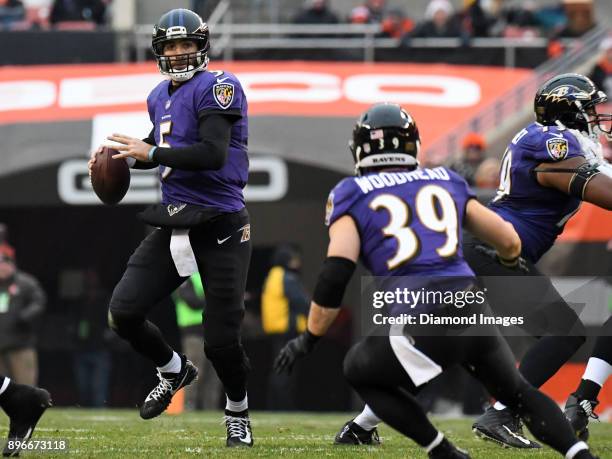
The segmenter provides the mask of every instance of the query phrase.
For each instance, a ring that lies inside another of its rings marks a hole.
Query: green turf
[[[255,446],[251,449],[229,450],[224,447],[225,431],[221,421],[221,412],[191,413],[175,416],[164,415],[151,421],[144,421],[139,418],[137,410],[94,410],[53,408],[46,413],[35,432],[34,439],[68,439],[71,456],[122,458],[143,457],[154,459],[165,457],[285,457],[318,458],[328,457],[349,458],[381,457],[396,458],[426,458],[425,454],[414,444],[386,426],[380,428],[383,445],[376,447],[340,447],[332,445],[333,437],[349,416],[345,414],[286,413],[278,414],[252,412]],[[473,458],[535,458],[539,459],[561,457],[548,448],[536,451],[505,450],[491,443],[475,439],[470,430],[471,421],[467,420],[435,420],[436,425],[455,443],[469,450]],[[612,424],[594,422],[592,426],[592,449],[603,458],[612,458]],[[36,455],[30,452],[23,452],[22,457],[67,458],[66,454],[52,454]],[[2,416],[0,420],[2,437],[6,435],[6,417]]]

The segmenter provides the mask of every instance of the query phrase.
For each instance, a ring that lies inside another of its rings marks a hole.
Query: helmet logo
[[[563,100],[569,103],[572,101],[581,100],[587,100],[590,98],[589,94],[584,91],[579,90],[571,92],[578,88],[573,88],[569,86],[561,86],[556,88],[550,92],[546,96],[546,100],[549,100],[553,102],[563,101]]]
[[[571,89],[567,86],[563,86],[556,88],[550,92],[550,96],[557,97],[561,97],[565,96],[569,93],[569,89]]]
[[[546,145],[547,151],[549,155],[553,160],[557,161],[562,160],[567,156],[568,152],[568,142],[565,138],[561,138],[553,137],[555,138],[550,138],[546,141]]]

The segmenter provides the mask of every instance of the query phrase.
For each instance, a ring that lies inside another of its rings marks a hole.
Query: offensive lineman
[[[330,240],[326,259],[316,285],[305,333],[287,343],[275,361],[276,371],[290,370],[296,360],[310,352],[337,316],[344,292],[359,257],[374,276],[383,276],[391,280],[396,276],[406,276],[419,281],[419,286],[437,288],[440,276],[451,277],[450,288],[463,290],[467,285],[460,280],[467,278],[473,283],[473,273],[463,258],[461,243],[462,224],[497,250],[496,255],[518,270],[521,248],[520,239],[510,224],[477,202],[462,178],[443,167],[420,169],[416,159],[420,144],[417,126],[409,114],[396,104],[376,104],[363,114],[354,128],[351,147],[357,172],[361,177],[343,179],[330,193],[327,210]],[[506,342],[495,327],[489,327],[487,336],[411,336],[412,327],[406,324],[397,335],[391,326],[387,336],[370,335],[355,345],[345,357],[344,372],[351,385],[382,420],[423,447],[431,458],[469,458],[468,454],[456,448],[429,421],[413,396],[421,387],[451,365],[461,364],[484,383],[490,391],[524,415],[533,434],[569,458],[592,458],[587,445],[575,438],[571,428],[554,402],[526,382],[514,367],[514,358]],[[425,311],[436,312],[442,308],[420,304],[415,311],[406,305],[393,305],[393,316]]]
[[[160,72],[169,78],[153,89],[146,102],[153,127],[145,141],[115,133],[107,139],[120,143],[115,159],[126,158],[131,167],[143,169],[159,167],[163,204],[148,208],[141,216],[144,221],[157,228],[143,240],[130,259],[122,278],[114,290],[109,309],[109,325],[138,352],[153,361],[158,371],[159,383],[149,394],[140,408],[141,418],[149,419],[159,415],[167,408],[173,395],[197,377],[197,368],[182,355],[177,354],[165,341],[157,327],[145,317],[155,304],[172,292],[196,271],[200,272],[207,300],[205,316],[204,349],[224,386],[227,399],[225,413],[228,446],[253,446],[246,387],[249,363],[240,340],[240,328],[244,310],[243,298],[251,252],[249,215],[245,207],[243,191],[248,175],[247,137],[247,102],[239,81],[232,73],[208,70],[209,28],[196,13],[185,9],[174,9],[163,15],[154,27],[152,47]]]
[[[608,99],[587,77],[577,74],[563,74],[546,81],[536,93],[534,104],[536,121],[520,131],[512,140],[503,157],[498,195],[488,206],[516,229],[522,243],[522,256],[526,259],[529,275],[537,276],[538,287],[530,292],[530,301],[524,301],[523,292],[490,284],[487,295],[494,310],[502,304],[521,314],[521,307],[530,307],[539,302],[543,307],[534,313],[552,328],[525,353],[519,369],[523,377],[534,387],[539,387],[552,377],[585,341],[583,325],[547,278],[541,276],[534,264],[550,248],[568,220],[578,209],[583,200],[612,211],[612,168],[603,160],[597,136],[602,132],[609,136],[611,115],[597,113],[596,106]],[[538,444],[523,436],[519,415],[498,402],[475,421],[473,428],[478,435],[507,446],[522,448],[538,448]],[[469,240],[464,249],[466,261],[478,276],[518,276],[517,272],[504,266],[504,261],[479,241]],[[345,425],[336,437],[336,443],[355,444],[372,442],[377,436],[375,428],[379,420],[367,406],[363,412]],[[596,401],[584,403],[585,398],[568,399],[567,415],[580,438],[588,438],[587,423]],[[600,359],[612,363],[611,347],[600,346]],[[612,335],[609,319],[602,329],[603,334]]]

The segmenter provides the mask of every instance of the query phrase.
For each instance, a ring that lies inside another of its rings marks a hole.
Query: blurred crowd
[[[463,138],[461,151],[449,159],[447,166],[465,178],[468,184],[472,187],[486,189],[494,189],[498,187],[500,161],[494,157],[487,157],[487,145],[483,136],[474,132],[470,132]]]
[[[0,0],[0,28],[6,30],[54,29],[61,30],[93,30],[108,23],[108,7],[112,0]]]
[[[363,4],[352,8],[347,14],[333,11],[328,0],[305,0],[301,8],[292,15],[292,22],[299,24],[332,24],[343,23],[366,24],[381,24],[381,36],[408,40],[413,37],[451,37],[468,39],[472,37],[578,37],[595,25],[593,0],[560,0],[544,5],[534,0],[463,0],[461,8],[456,8],[451,0],[431,0],[423,11],[416,12],[406,7],[389,6],[386,0],[365,0]],[[109,23],[111,0],[0,0],[0,27],[6,30],[48,29],[71,30],[91,30]],[[207,18],[218,2],[209,0],[192,0],[190,6]]]
[[[456,8],[450,0],[430,0],[425,10],[423,19],[418,20],[400,8],[387,6],[386,0],[368,0],[351,10],[349,15],[345,18],[331,10],[328,0],[305,0],[303,8],[295,14],[293,22],[301,24],[328,24],[341,22],[359,24],[380,24],[383,36],[406,39],[413,38],[462,38],[466,39],[474,37],[554,37],[563,38],[580,36],[595,25],[594,6],[592,0],[563,0],[544,6],[533,0],[464,0],[461,8]]]
[[[499,174],[501,151],[489,153],[485,139],[480,133],[470,132],[462,139],[460,152],[451,152],[445,165],[465,178],[470,186],[484,190],[493,190],[497,188],[499,181]],[[612,94],[612,35],[609,35],[599,46],[600,55],[588,76],[592,79],[596,86],[608,94]],[[605,160],[612,161],[612,144],[605,136],[601,136],[602,150]],[[612,103],[608,102],[608,107],[601,110],[606,113],[612,111]]]

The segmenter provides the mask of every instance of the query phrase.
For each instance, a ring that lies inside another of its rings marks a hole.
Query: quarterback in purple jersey
[[[297,360],[310,352],[337,317],[344,292],[359,258],[374,275],[392,279],[407,276],[435,285],[439,276],[463,279],[474,277],[462,254],[461,230],[463,226],[492,247],[507,266],[519,267],[521,248],[520,239],[510,224],[477,202],[463,179],[442,167],[430,169],[420,168],[416,159],[420,145],[418,130],[413,118],[398,104],[375,104],[360,117],[354,129],[351,147],[358,176],[344,179],[331,192],[327,206],[327,221],[330,239],[326,258],[315,288],[309,314],[307,329],[302,335],[288,342],[278,355],[274,365],[277,371],[290,370]],[[568,458],[592,458],[587,445],[575,437],[569,424],[555,403],[524,380],[514,366],[514,358],[506,342],[492,325],[484,336],[440,336],[414,335],[414,328],[408,324],[388,327],[387,336],[368,336],[352,347],[344,360],[344,373],[351,385],[379,418],[423,447],[431,458],[458,459],[470,458],[467,453],[457,448],[433,426],[415,398],[417,392],[445,369],[456,364],[461,365],[482,381],[491,392],[522,414],[534,434]],[[350,431],[350,421],[343,430]]]
[[[141,418],[149,419],[159,415],[167,408],[174,394],[197,377],[198,368],[168,345],[155,325],[146,319],[147,313],[163,298],[168,296],[196,271],[200,272],[207,300],[204,324],[204,350],[223,384],[227,399],[225,414],[228,446],[253,446],[253,440],[248,411],[246,385],[249,363],[240,340],[240,327],[244,311],[244,292],[251,252],[249,215],[245,207],[243,189],[247,183],[249,163],[247,153],[248,126],[246,97],[236,76],[228,72],[208,71],[209,28],[196,13],[185,9],[174,9],[163,15],[154,27],[152,47],[160,72],[168,77],[152,90],[147,100],[149,116],[153,126],[147,138],[142,140],[115,133],[107,139],[120,143],[115,160],[127,160],[132,168],[159,168],[163,203],[147,208],[141,215],[142,220],[156,228],[144,240],[131,257],[124,275],[114,290],[109,309],[109,325],[138,352],[152,361],[157,368],[159,383],[149,394],[140,408]]]

